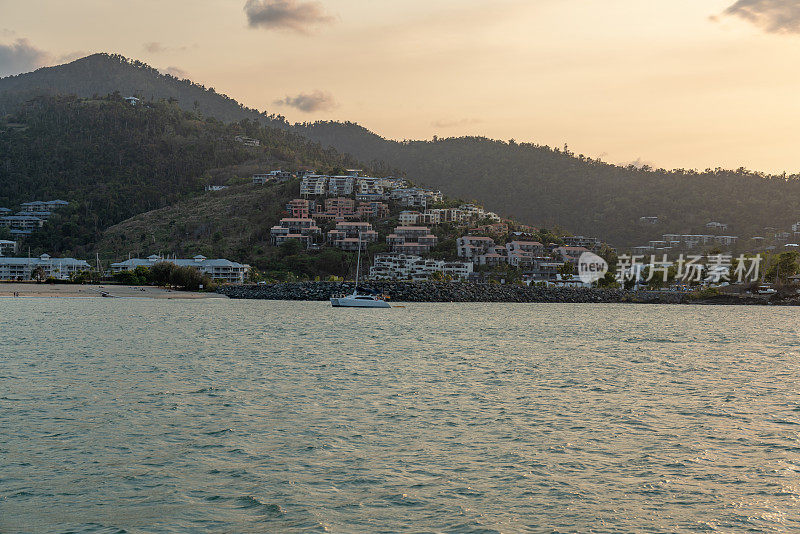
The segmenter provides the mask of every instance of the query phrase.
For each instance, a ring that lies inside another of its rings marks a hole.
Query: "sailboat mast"
[[[359,230],[358,237],[358,252],[357,267],[355,280],[354,291],[354,296],[357,292],[357,287],[360,269],[361,247],[361,233]]]

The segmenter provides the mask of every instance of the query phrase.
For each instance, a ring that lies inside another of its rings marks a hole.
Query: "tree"
[[[31,274],[31,278],[39,282],[41,282],[45,279],[46,275],[45,271],[42,266],[38,266],[33,269]]]

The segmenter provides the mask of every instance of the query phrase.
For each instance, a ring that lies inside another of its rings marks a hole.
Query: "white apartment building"
[[[165,262],[171,263],[180,267],[192,267],[197,269],[203,274],[215,280],[231,283],[243,283],[251,266],[223,259],[208,259],[200,254],[190,259],[171,259],[156,255],[152,255],[145,259],[136,258],[117,263],[111,265],[112,274],[133,270],[140,266],[149,268],[158,263]]]
[[[326,194],[328,190],[328,176],[311,174],[312,175],[305,175],[301,181],[300,194],[302,197],[317,196],[322,196]]]
[[[411,226],[416,225],[421,214],[419,211],[406,210],[399,213],[399,221],[402,226]]]
[[[72,258],[52,258],[46,253],[37,258],[0,257],[0,280],[29,280],[33,278],[33,272],[39,268],[43,270],[45,278],[55,278],[61,280],[69,280],[72,275],[92,269],[90,265],[85,261]]]
[[[416,281],[427,280],[435,273],[440,273],[444,276],[449,276],[454,279],[467,279],[469,274],[473,272],[473,264],[469,262],[449,262],[441,260],[426,260],[419,256],[399,253],[377,254],[370,270],[370,278],[374,280],[412,280]]]
[[[0,226],[4,226],[11,229],[11,234],[23,235],[27,235],[31,233],[35,230],[42,227],[46,219],[32,214],[25,215],[11,215],[0,217]]]
[[[486,254],[495,253],[495,242],[491,237],[471,236],[467,235],[456,239],[458,257],[468,259],[475,262],[479,256]]]
[[[17,242],[8,240],[0,240],[0,256],[9,256],[15,254],[17,250]]]
[[[354,191],[356,177],[348,176],[332,176],[328,178],[328,190],[327,195],[337,197],[347,197],[353,195]]]

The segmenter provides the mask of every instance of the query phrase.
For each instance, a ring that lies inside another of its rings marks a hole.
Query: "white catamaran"
[[[384,299],[377,295],[358,294],[358,286],[361,252],[361,234],[359,231],[358,240],[358,256],[355,283],[353,294],[340,297],[333,297],[330,299],[332,307],[351,307],[374,308],[392,308]]]

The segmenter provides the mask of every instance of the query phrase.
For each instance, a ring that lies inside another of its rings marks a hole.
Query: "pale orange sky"
[[[800,171],[797,129],[800,119],[800,8],[795,0],[408,0],[402,2],[339,0],[237,0],[110,1],[106,0],[0,0],[0,74],[5,75],[99,51],[117,52],[163,69],[173,67],[251,107],[283,114],[291,121],[352,120],[388,138],[405,139],[474,135],[560,146],[567,142],[573,151],[617,163],[644,161],[655,166],[697,168],[742,166],[764,171]]]

